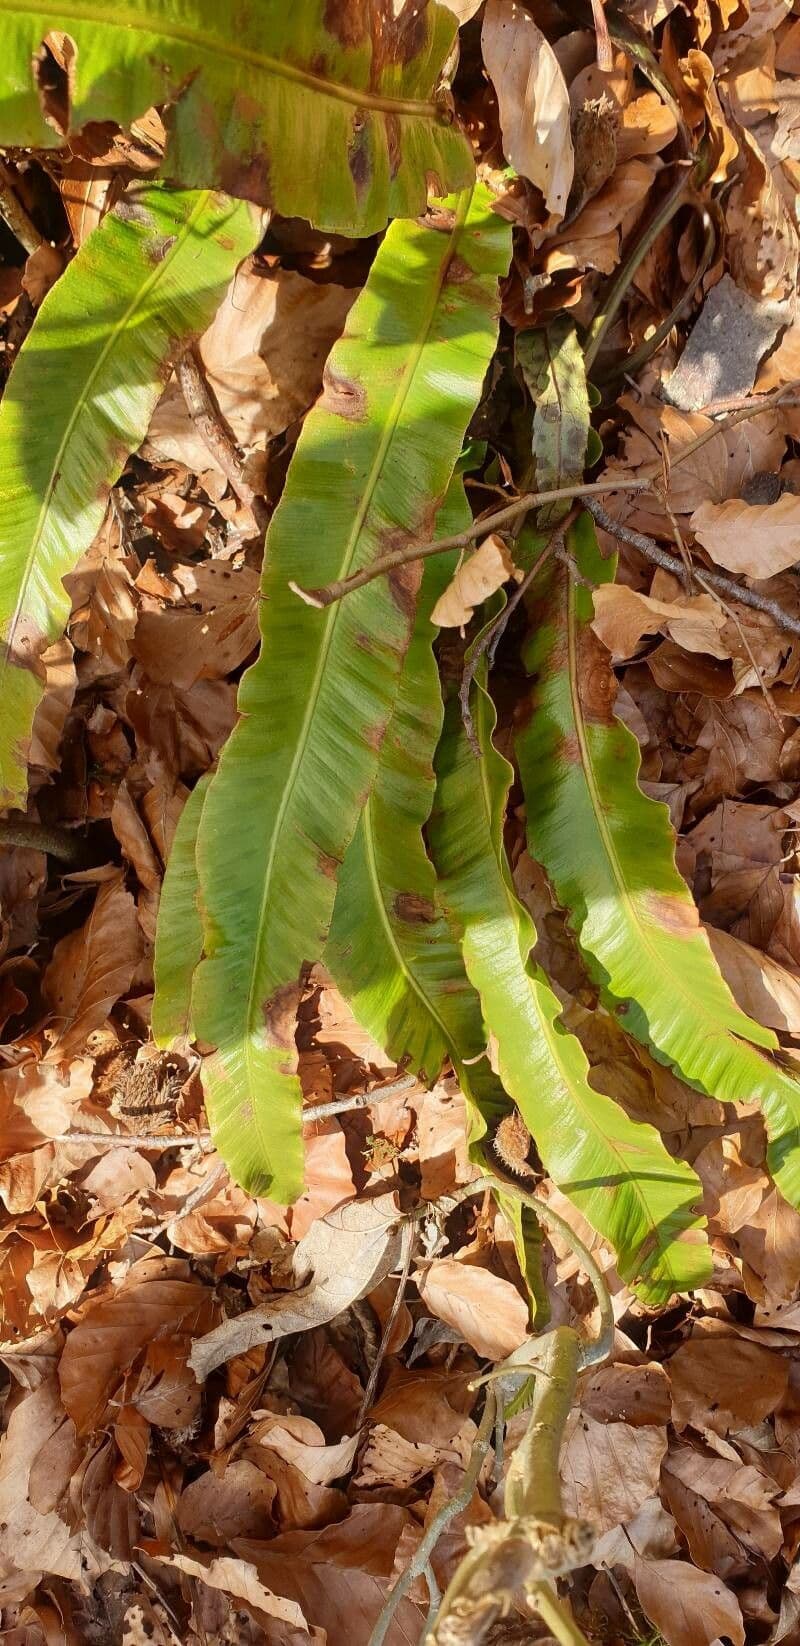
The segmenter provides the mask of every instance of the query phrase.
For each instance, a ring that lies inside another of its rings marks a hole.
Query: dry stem
[[[682,579],[684,571],[683,563],[679,557],[664,549],[651,538],[616,521],[595,500],[587,500],[586,508],[600,526],[620,541],[636,549],[652,562]],[[786,613],[776,601],[736,582],[720,572],[704,569],[703,576],[708,586],[721,592],[730,599],[771,616],[780,630],[795,635],[800,635],[800,621]]]

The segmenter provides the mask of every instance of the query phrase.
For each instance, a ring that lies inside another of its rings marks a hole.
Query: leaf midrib
[[[556,1027],[541,1010],[534,980],[520,956],[520,963],[526,979],[530,1000],[555,1066],[561,1073],[565,1086],[585,1116],[590,1127],[619,1162],[623,1176],[635,1192],[664,1268],[674,1281],[674,1290],[680,1290],[680,1279],[669,1260],[671,1238],[665,1245],[660,1235],[660,1225],[650,1211],[649,1204],[640,1187],[637,1175],[630,1167],[614,1142],[606,1136],[592,1114],[580,1090],[576,1091],[574,1082],[561,1057]],[[518,918],[516,899],[502,872],[495,848],[493,824],[494,811],[488,777],[488,763],[484,754],[479,759],[482,792],[493,860],[497,866],[504,897],[513,929],[517,930]],[[479,713],[483,719],[490,699],[479,685]],[[490,730],[487,726],[484,736],[492,750],[502,759],[494,748]],[[646,1244],[644,1240],[638,1250],[643,1251]]]
[[[259,978],[258,963],[262,948],[264,927],[275,860],[288,808],[303,761],[342,607],[341,601],[327,607],[317,664],[299,737],[277,813],[264,875],[262,894],[254,939],[245,1024],[246,1061],[249,1085],[253,1086],[254,1072],[251,1061],[255,1051],[252,1036],[256,1023],[255,1004]],[[436,313],[453,248],[464,226],[474,190],[470,188],[460,192],[453,226],[448,236],[418,339],[408,355],[406,368],[396,391],[364,490],[364,494],[347,540],[336,580],[342,580],[349,573],[369,506],[382,473],[385,457],[395,435],[404,404],[409,393]]]
[[[630,891],[603,808],[587,735],[578,679],[576,587],[571,576],[565,572],[567,580],[567,625],[568,677],[573,719],[586,784],[598,832],[620,900],[627,912],[629,925],[637,934],[656,971],[664,973],[695,1013],[699,1002],[705,1019],[716,1034],[718,1030],[714,1021],[703,1007],[702,994],[690,993],[679,973],[666,962],[639,915],[634,897]]]
[[[77,4],[72,0],[62,5],[11,0],[0,0],[0,10],[32,17],[49,17],[55,25],[63,26],[66,20],[161,37],[195,47],[206,56],[217,55],[248,64],[264,72],[303,86],[335,100],[379,112],[436,119],[439,114],[434,100],[400,99],[360,90],[310,73],[282,60],[232,41],[226,41],[165,19],[141,20],[130,17],[120,24],[117,12],[112,7]]]
[[[52,501],[62,476],[62,460],[70,442],[75,427],[90,401],[92,390],[120,334],[124,332],[137,309],[168,271],[194,227],[196,220],[204,211],[213,191],[203,191],[167,253],[152,270],[110,332],[74,404],[52,464],[50,477],[41,504],[25,560],[17,598],[0,659],[0,683],[11,664],[11,659],[16,631],[25,610],[27,594]]]
[[[406,978],[410,988],[416,995],[439,1029],[447,1049],[452,1057],[455,1050],[446,1027],[438,1012],[413,974],[398,944],[383,894],[383,890],[377,862],[372,813],[372,801],[370,797],[363,814],[365,854],[374,897],[389,946],[400,970]]]

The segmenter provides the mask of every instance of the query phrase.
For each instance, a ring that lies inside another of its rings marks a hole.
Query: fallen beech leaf
[[[487,0],[481,40],[484,63],[497,93],[505,155],[515,169],[540,189],[552,220],[562,219],[573,179],[574,162],[569,95],[564,76],[552,47],[523,6],[512,0]]]
[[[239,269],[199,346],[209,387],[240,448],[247,452],[260,449],[308,409],[321,386],[323,364],[332,345],[341,332],[358,288],[312,282],[296,272],[279,268],[267,274],[249,262]],[[196,473],[221,472],[216,458],[206,445],[189,416],[179,385],[173,379],[154,412],[144,449],[147,456],[177,460]]]
[[[769,955],[727,932],[708,925],[706,931],[717,963],[739,1006],[758,1021],[769,1027],[800,1036],[800,979]]]
[[[108,1402],[139,1353],[157,1339],[184,1339],[207,1324],[212,1297],[207,1286],[191,1278],[188,1263],[166,1258],[146,1258],[134,1265],[120,1285],[98,1298],[89,1297],[82,1309],[81,1318],[69,1335],[58,1368],[64,1406],[81,1434],[101,1420]]]
[[[566,1513],[590,1520],[600,1535],[631,1520],[647,1499],[657,1494],[661,1463],[667,1451],[667,1433],[665,1425],[635,1427],[627,1423],[598,1421],[579,1407],[571,1412],[565,1427],[561,1458],[561,1468]]]
[[[444,1257],[433,1261],[425,1271],[416,1275],[417,1286],[424,1303],[438,1317],[456,1328],[467,1342],[482,1356],[493,1361],[502,1359],[520,1345],[528,1334],[528,1308],[521,1296],[510,1282],[477,1265],[464,1263],[452,1257]]]
[[[208,1470],[184,1487],[177,1504],[177,1521],[181,1531],[186,1537],[223,1548],[237,1538],[267,1538],[274,1532],[273,1507],[276,1495],[276,1484],[254,1464],[243,1457],[228,1462],[221,1475]]]
[[[471,620],[475,608],[506,583],[514,573],[514,564],[509,551],[502,539],[496,534],[492,534],[459,566],[451,582],[437,601],[431,614],[431,621],[441,627],[463,627]]]
[[[775,1410],[785,1394],[788,1380],[788,1364],[778,1354],[751,1342],[725,1332],[715,1333],[707,1328],[695,1330],[691,1338],[677,1350],[669,1362],[673,1399],[673,1418],[676,1428],[704,1426],[720,1435],[757,1424]]]
[[[725,1636],[736,1646],[744,1646],[745,1632],[740,1607],[735,1595],[715,1576],[698,1570],[687,1562],[678,1560],[650,1561],[637,1558],[632,1568],[639,1600],[649,1619],[662,1634],[668,1646],[709,1646],[721,1636]]]
[[[370,1427],[367,1443],[361,1458],[358,1472],[353,1483],[356,1488],[381,1488],[393,1490],[406,1490],[436,1466],[437,1453],[434,1447],[418,1442],[409,1442],[393,1430],[380,1423]]]
[[[734,573],[742,573],[753,579],[766,579],[794,565],[800,558],[800,497],[787,492],[772,504],[754,506],[736,498],[720,504],[704,503],[693,513],[690,522],[695,535],[717,564]]]
[[[294,1252],[294,1274],[303,1281],[297,1291],[280,1293],[264,1305],[228,1320],[196,1342],[189,1361],[200,1383],[219,1365],[257,1345],[269,1345],[285,1335],[307,1331],[333,1319],[363,1296],[393,1268],[399,1257],[401,1241],[401,1220],[392,1195],[382,1195],[372,1200],[347,1202],[313,1224]]]
[[[124,889],[122,874],[116,875],[98,887],[92,911],[84,925],[57,942],[43,979],[43,992],[56,1019],[55,1036],[46,1055],[45,1063],[60,1062],[85,1046],[87,1034],[102,1026],[115,1003],[129,988],[142,953],[142,941],[133,897]]]
[[[631,658],[643,635],[662,632],[687,650],[726,659],[730,656],[729,648],[721,641],[720,634],[727,620],[725,611],[707,594],[671,601],[663,601],[641,593],[624,584],[605,584],[594,590],[595,617],[592,626],[615,661]]]
[[[247,1561],[227,1556],[214,1558],[206,1565],[191,1556],[176,1552],[168,1556],[154,1556],[159,1563],[172,1566],[237,1600],[308,1633],[306,1622],[301,1607],[296,1603],[275,1595],[261,1584],[253,1565]]]
[[[671,1411],[669,1379],[664,1367],[656,1361],[646,1364],[617,1363],[600,1367],[581,1382],[580,1403],[583,1412],[600,1422],[623,1422],[639,1427],[644,1426],[665,1425],[670,1421]]]

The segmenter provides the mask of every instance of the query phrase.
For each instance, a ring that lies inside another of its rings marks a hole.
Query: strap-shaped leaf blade
[[[775,1048],[775,1036],[738,1009],[718,969],[689,891],[675,866],[674,837],[666,807],[644,795],[637,782],[641,754],[635,738],[614,715],[615,680],[607,652],[590,628],[593,612],[591,584],[613,579],[615,562],[602,559],[590,517],[583,515],[570,535],[570,545],[586,587],[557,565],[547,569],[545,594],[527,654],[528,669],[538,677],[525,722],[517,732],[516,747],[526,800],[530,848],[547,871],[560,901],[570,912],[586,962],[608,998],[623,1014],[623,1025],[698,1088],[722,1100],[758,1101],[763,1108],[770,1138],[769,1165],[782,1192],[794,1205],[800,1204],[800,1084],[756,1048]]]
[[[433,1084],[445,1059],[477,1058],[486,1047],[479,1002],[467,978],[458,945],[437,903],[435,870],[424,845],[423,830],[432,809],[435,786],[433,759],[442,728],[443,708],[439,676],[433,645],[437,630],[430,620],[431,611],[454,571],[456,554],[435,555],[425,563],[416,620],[402,671],[395,706],[381,748],[374,786],[342,865],[325,960],[357,1018],[387,1054]],[[461,479],[456,477],[436,524],[436,536],[450,536],[470,525],[471,515]]]
[[[111,9],[104,0],[0,0],[0,56],[3,91],[0,112],[0,143],[49,148],[61,140],[43,112],[34,76],[34,61],[49,30],[64,30],[78,48],[71,70],[71,131],[90,121],[116,121],[126,127],[153,105],[168,104],[164,175],[188,187],[216,186],[287,214],[307,217],[323,229],[366,235],[384,228],[389,217],[422,213],[430,180],[441,194],[467,186],[475,173],[469,143],[436,97],[437,83],[456,34],[456,18],[435,0],[406,0],[399,8],[390,0],[232,0],[216,8],[201,0],[120,0]]]
[[[394,222],[326,367],[323,396],[306,420],[279,506],[268,531],[261,599],[262,654],[239,688],[242,719],[225,748],[206,800],[197,843],[206,955],[196,975],[193,1002],[196,1033],[218,1049],[208,1066],[208,1109],[217,1144],[235,1177],[249,1189],[289,1201],[301,1190],[300,1091],[295,1071],[294,1016],[303,965],[320,957],[327,937],[339,868],[371,789],[412,626],[420,574],[418,563],[371,583],[321,612],[301,603],[288,586],[337,580],[369,562],[388,544],[428,535],[445,493],[497,337],[497,280],[510,254],[509,230],[491,211],[488,192],[479,186],[427,223]]]
[[[161,891],[153,965],[155,989],[151,1013],[151,1031],[156,1044],[164,1049],[192,1039],[191,1012],[191,990],[194,971],[201,958],[203,941],[202,921],[199,907],[196,856],[197,835],[211,773],[205,773],[187,798],[175,829]]]
[[[130,191],[87,240],[44,301],[11,373],[0,407],[0,792],[0,807],[24,806],[27,787],[27,751],[35,709],[43,691],[37,659],[64,628],[70,603],[62,581],[91,543],[101,523],[110,486],[145,435],[154,406],[163,390],[165,370],[180,341],[206,328],[240,259],[256,244],[260,232],[252,208],[217,194],[176,191],[153,185]]]
[[[701,1188],[691,1167],[669,1156],[655,1128],[631,1120],[611,1099],[591,1089],[587,1059],[578,1040],[560,1026],[560,1003],[542,973],[529,962],[535,934],[531,918],[516,897],[503,846],[503,825],[512,769],[493,745],[494,707],[487,693],[476,682],[473,712],[480,757],[470,747],[455,704],[450,705],[437,758],[438,790],[429,831],[443,902],[462,932],[466,970],[480,996],[486,1022],[496,1042],[496,1063],[504,1087],[516,1102],[551,1177],[617,1251],[620,1272],[647,1301],[662,1302],[672,1294],[703,1283],[710,1273],[710,1260],[696,1208]]]

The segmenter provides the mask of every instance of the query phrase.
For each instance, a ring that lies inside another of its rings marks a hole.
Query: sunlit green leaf
[[[167,144],[163,174],[187,187],[215,186],[288,215],[306,217],[323,229],[365,235],[384,228],[388,218],[423,212],[429,185],[440,194],[469,185],[475,172],[470,147],[436,88],[456,33],[456,19],[443,5],[383,0],[235,0],[214,7],[202,0],[55,0],[54,4],[0,0],[0,144],[51,148],[63,140],[50,109],[44,112],[34,66],[49,31],[64,31],[78,49],[70,68],[70,134],[89,122],[115,121],[126,127],[152,106],[166,104]]]
[[[168,364],[183,340],[206,328],[240,259],[258,242],[259,228],[252,208],[212,193],[186,193],[152,185],[130,190],[83,245],[43,303],[11,373],[0,411],[0,807],[24,807],[27,788],[27,755],[34,713],[43,690],[42,652],[63,631],[70,602],[62,581],[89,547],[101,523],[110,487],[146,434],[150,418],[163,389]]]
[[[448,485],[496,338],[499,276],[508,263],[510,230],[491,212],[488,193],[480,187],[439,211],[430,223],[394,222],[326,367],[323,396],[306,419],[282,498],[267,535],[261,606],[262,654],[239,688],[240,722],[224,750],[204,808],[197,844],[207,955],[196,974],[193,1007],[197,1036],[219,1048],[208,1069],[208,1108],[217,1144],[237,1179],[252,1190],[290,1201],[303,1187],[294,1021],[304,965],[321,956],[330,923],[340,865],[369,796],[415,615],[420,566],[410,564],[319,612],[298,600],[289,583],[322,585],[366,565],[386,546],[429,534]]]

